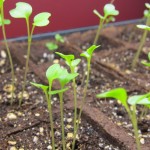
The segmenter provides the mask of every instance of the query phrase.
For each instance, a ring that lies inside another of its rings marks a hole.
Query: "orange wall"
[[[92,13],[93,9],[97,9],[98,10],[102,13],[103,8],[104,4],[111,2],[108,0],[24,0],[24,2],[27,2],[31,4],[33,8],[33,12],[32,16],[40,12],[45,11],[51,12],[52,15],[50,19],[51,23],[46,27],[40,28],[36,28],[34,34],[36,34],[56,31],[70,29],[89,26],[97,25],[99,22],[98,18]],[[116,21],[128,20],[133,19],[141,18],[143,15],[143,11],[145,8],[144,3],[148,1],[149,0],[115,0],[115,3],[116,9],[119,9],[120,13]],[[22,36],[26,36],[26,30],[25,21],[22,19],[17,19],[11,18],[9,14],[9,10],[15,8],[15,3],[20,1],[18,0],[6,0],[5,3],[5,18],[7,18],[11,19],[11,25],[7,26],[7,35],[10,39],[11,38]],[[2,34],[0,30],[0,39],[2,38]],[[31,16],[31,20],[32,22],[32,18]]]

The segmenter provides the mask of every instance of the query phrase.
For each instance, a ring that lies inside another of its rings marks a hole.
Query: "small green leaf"
[[[60,34],[56,34],[55,37],[56,41],[63,43],[64,43],[64,39]]]
[[[46,72],[46,76],[49,82],[52,82],[53,80],[58,78],[61,74],[63,70],[60,66],[59,64],[54,64],[48,68]]]
[[[150,3],[145,3],[145,5],[149,10],[150,8]]]
[[[46,46],[50,51],[54,51],[54,50],[58,49],[58,45],[52,42],[48,42],[47,44],[46,42]]]
[[[29,83],[36,87],[42,89],[44,91],[46,91],[48,88],[49,87],[45,85],[32,82]]]
[[[148,97],[150,94],[149,92],[148,94],[142,95],[137,95],[130,97],[129,96],[128,103],[131,105],[137,105],[135,104],[144,105],[149,105],[150,103],[150,99],[149,101]]]
[[[149,62],[150,60],[150,53],[149,51],[148,56]]]
[[[76,60],[72,60],[71,65],[73,67],[75,67],[80,63],[81,59],[74,59]]]
[[[32,8],[30,4],[23,2],[19,2],[17,3],[16,4],[16,8],[9,11],[11,16],[15,18],[26,18],[26,19],[30,17],[28,16],[30,16],[32,12]]]
[[[6,25],[8,25],[12,22],[8,19],[4,19],[4,24]],[[2,26],[2,22],[1,13],[0,16],[0,26]]]
[[[148,63],[144,61],[141,62],[141,63],[146,66],[150,67],[150,63]]]
[[[106,17],[111,15],[115,16],[119,14],[119,11],[114,8],[116,7],[112,4],[106,4],[104,7],[104,16]]]
[[[61,53],[57,52],[54,52],[57,54],[62,58],[64,59],[70,64],[73,59],[74,61],[74,55],[70,54],[71,55],[65,55]]]
[[[150,10],[144,10],[144,17],[146,17],[146,18],[150,17]]]
[[[48,93],[52,95],[53,95],[61,93],[66,91],[70,88],[63,88],[65,89],[55,90]]]
[[[47,12],[43,12],[38,14],[34,17],[34,21],[33,25],[35,26],[39,26],[40,27],[45,26],[49,24],[49,20],[48,20],[51,15],[51,14]]]
[[[78,73],[68,73],[68,72],[65,68],[62,73],[58,78],[59,81],[62,87],[63,87],[77,76],[78,76]]]
[[[146,25],[137,25],[138,28],[150,31],[150,27]]]
[[[93,12],[96,16],[97,15],[100,19],[104,19],[104,18],[98,11],[94,9]]]
[[[127,105],[127,93],[125,89],[123,88],[116,88],[118,89],[114,89],[107,92],[105,92],[101,94],[97,94],[96,97],[101,98],[113,98],[119,100],[122,104],[122,105],[126,107]]]
[[[99,47],[100,46],[93,45],[91,46],[87,49],[88,50],[84,52],[79,55],[87,58],[89,58],[87,59],[91,58],[93,53],[95,49]]]

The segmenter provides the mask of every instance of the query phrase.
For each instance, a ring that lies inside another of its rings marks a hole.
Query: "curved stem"
[[[1,14],[2,26],[2,30],[4,41],[6,48],[8,56],[10,62],[11,72],[12,80],[12,84],[13,90],[11,92],[11,104],[12,106],[14,93],[15,81],[14,66],[13,63],[12,58],[9,47],[7,41],[6,33],[5,29],[4,18],[4,7],[2,4],[1,10]]]
[[[61,120],[62,134],[62,138],[63,150],[67,149],[65,147],[65,137],[64,124],[64,112],[63,108],[64,110],[63,101],[63,93],[62,91],[59,95],[60,99],[60,106],[61,116]],[[60,88],[63,89],[63,87]]]
[[[95,35],[94,43],[92,44],[96,45],[99,37],[100,32],[103,26],[104,20],[105,19],[100,19],[100,21],[98,29],[96,32],[96,37]]]
[[[80,121],[82,112],[83,110],[83,106],[84,108],[86,98],[88,85],[90,72],[90,64],[91,60],[88,60],[87,71],[86,85],[85,85],[84,89],[84,93],[83,98],[81,102],[81,105],[78,117],[78,121],[76,126],[76,130],[74,136],[72,150],[74,150],[76,137],[79,126]]]
[[[28,69],[29,65],[29,61],[31,48],[32,37],[35,26],[32,27],[31,34],[30,31],[29,21],[30,20],[26,19],[27,26],[28,38],[28,44],[27,55],[25,67],[24,79],[23,80],[22,92],[21,97],[19,101],[19,107],[20,107],[22,102],[23,96],[25,89],[27,77]]]
[[[144,32],[140,41],[140,44],[136,53],[133,59],[132,65],[131,66],[133,70],[136,66],[137,64],[137,62],[138,60],[143,47],[145,43],[148,32],[148,30],[144,30]],[[150,25],[150,16],[148,19],[147,17],[146,25]]]

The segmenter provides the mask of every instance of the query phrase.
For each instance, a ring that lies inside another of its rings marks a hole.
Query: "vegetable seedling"
[[[23,2],[17,2],[16,4],[16,8],[13,9],[9,11],[11,16],[15,18],[21,18],[25,19],[27,28],[28,40],[27,56],[26,61],[25,68],[24,79],[22,89],[22,95],[20,99],[19,100],[19,105],[20,107],[22,102],[23,96],[23,94],[25,90],[26,83],[28,70],[29,59],[30,55],[31,45],[33,32],[35,28],[36,27],[40,27],[47,26],[49,24],[49,20],[48,20],[51,15],[51,14],[47,12],[43,12],[38,14],[35,16],[34,17],[31,30],[30,29],[30,24],[29,20],[32,13],[32,8],[30,4]]]
[[[47,46],[48,50],[52,51],[57,50],[59,46],[57,45],[60,43],[64,43],[65,42],[63,37],[59,34],[56,34],[55,37],[56,42],[50,42],[46,43],[46,48]]]
[[[144,31],[141,39],[140,42],[138,49],[133,59],[132,65],[132,69],[134,69],[136,66],[141,52],[146,40],[148,32],[150,29],[148,26],[150,25],[150,3],[145,3],[145,5],[147,9],[145,10],[144,11],[144,16],[146,19],[146,25],[137,25],[138,28],[145,29]]]
[[[46,72],[46,76],[48,80],[49,86],[41,85],[43,84],[31,83],[31,84],[37,87],[42,89],[45,94],[47,102],[50,119],[52,140],[52,149],[55,150],[55,146],[54,131],[54,127],[52,111],[52,106],[51,102],[52,98],[52,95],[57,94],[59,94],[60,102],[61,121],[62,133],[62,138],[63,150],[65,150],[66,149],[65,144],[64,124],[64,118],[63,101],[63,93],[69,89],[64,87],[66,86],[66,85],[77,76],[78,76],[78,73],[68,73],[68,71],[60,66],[59,64],[54,64],[48,68]],[[56,90],[52,91],[52,85],[54,80],[58,80],[60,84],[61,89],[60,90]]]
[[[5,25],[8,25],[12,22],[8,19],[4,19],[4,0],[0,0],[0,26],[2,26],[2,32],[5,45],[9,61],[10,62],[11,72],[12,84],[11,82],[13,89],[11,92],[11,100],[10,102],[12,106],[14,94],[15,83],[15,79],[14,66],[10,50],[8,44],[6,34]]]
[[[96,45],[99,37],[100,32],[103,27],[104,23],[106,24],[112,21],[116,21],[115,20],[114,16],[117,16],[119,13],[119,11],[114,8],[116,7],[112,4],[106,4],[104,7],[104,11],[103,9],[104,13],[104,16],[101,15],[98,11],[94,9],[93,12],[93,13],[99,17],[99,24],[98,29],[96,33],[95,40],[94,38],[94,43],[92,44]]]
[[[86,58],[87,62],[87,74],[84,88],[83,93],[83,99],[81,101],[81,105],[78,117],[78,121],[76,126],[76,130],[74,134],[74,137],[72,146],[72,150],[74,150],[76,137],[79,126],[79,120],[81,119],[81,115],[83,110],[83,106],[84,108],[87,92],[87,91],[89,80],[91,68],[91,61],[94,50],[95,50],[100,46],[93,45],[91,46],[87,49],[87,50],[80,54],[80,56]]]
[[[81,59],[75,59],[74,55],[70,54],[72,55],[65,55],[61,53],[57,52],[55,53],[57,54],[62,58],[64,59],[66,63],[69,67],[72,74],[76,73],[75,69],[79,63],[80,63]],[[73,86],[74,100],[74,140],[76,137],[75,133],[76,131],[76,127],[77,113],[77,96],[76,85],[76,81],[74,77],[72,85]]]
[[[126,90],[123,88],[116,88],[118,89],[114,89],[107,92],[105,92],[101,94],[97,94],[96,97],[99,98],[113,98],[120,101],[122,105],[126,110],[132,123],[134,131],[135,138],[136,140],[137,150],[141,150],[141,148],[139,138],[137,122],[136,109],[136,105],[141,105],[148,106],[149,108],[150,102],[150,93],[149,93],[142,95],[138,95],[132,96],[128,98]],[[130,108],[128,104],[132,105],[131,106]]]

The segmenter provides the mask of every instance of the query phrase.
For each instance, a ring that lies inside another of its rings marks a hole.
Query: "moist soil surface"
[[[146,42],[136,67],[137,68],[131,69],[131,63],[139,44],[139,40],[141,36],[142,32],[134,28],[134,25],[129,25],[124,27],[111,27],[107,28],[102,31],[97,45],[102,45],[95,52],[91,64],[91,72],[86,101],[86,104],[82,116],[75,149],[86,150],[132,150],[136,149],[131,123],[124,108],[120,104],[118,101],[102,99],[96,99],[96,94],[118,87],[125,87],[130,97],[132,95],[143,94],[149,91],[150,81],[149,75],[150,71],[149,67],[144,67],[140,62],[143,60],[147,60],[147,54],[149,51],[149,44]],[[49,117],[45,97],[41,90],[34,87],[29,82],[36,82],[44,84],[48,84],[44,73],[48,67],[54,63],[60,63],[62,66],[67,67],[62,59],[53,52],[48,50],[45,45],[47,42],[54,41],[51,37],[46,39],[38,40],[33,40],[31,47],[31,54],[29,64],[29,72],[28,74],[26,88],[23,99],[22,106],[18,107],[19,97],[22,90],[24,67],[26,55],[27,43],[26,41],[16,42],[10,42],[9,44],[14,62],[15,73],[16,77],[15,82],[14,101],[12,105],[10,105],[11,95],[11,80],[10,67],[8,57],[6,54],[4,43],[1,43],[0,52],[0,76],[1,80],[0,89],[0,105],[1,109],[0,114],[0,150],[11,149],[23,150],[48,149],[52,149],[50,133]],[[65,36],[65,43],[59,43],[59,47],[57,51],[66,54],[73,54],[77,57],[80,57],[80,53],[88,48],[92,44],[96,31],[92,30],[81,33],[80,32]],[[65,105],[65,115],[64,117],[66,141],[68,150],[70,149],[72,140],[69,136],[73,131],[73,92],[71,91],[65,93],[64,103]],[[56,94],[52,99],[53,112],[56,143],[56,148],[61,150],[61,130],[60,121],[59,98]],[[140,136],[140,140],[143,150],[148,150],[150,145],[149,138],[150,140],[150,122],[149,111],[145,118],[138,121]],[[79,108],[83,94],[82,93],[85,84],[86,72],[86,62],[83,58],[80,64],[76,69],[80,73],[76,80],[77,86],[78,109]],[[142,107],[138,107],[138,112],[139,117],[142,110]],[[53,88],[56,89],[60,86],[56,83]],[[130,38],[130,31],[134,31]]]

